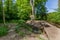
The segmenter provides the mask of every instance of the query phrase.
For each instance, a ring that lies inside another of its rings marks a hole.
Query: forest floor
[[[51,23],[46,22],[44,23],[50,26],[46,27],[45,25],[44,30],[46,33],[47,34],[33,34],[33,32],[30,36],[28,35],[27,35],[23,38],[21,38],[16,32],[15,34],[14,27],[15,26],[17,25],[12,24],[11,25],[9,24],[11,28],[10,28],[9,32],[6,36],[0,37],[0,40],[60,40],[60,29],[55,26],[50,24]],[[12,26],[13,26],[13,27],[12,28]]]

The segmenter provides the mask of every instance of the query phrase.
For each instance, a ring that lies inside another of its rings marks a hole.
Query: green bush
[[[32,32],[32,29],[30,25],[26,24],[24,20],[20,20],[18,24],[15,29],[16,32],[21,36],[25,35],[27,30],[28,33],[28,31],[31,32]]]
[[[18,24],[22,24],[26,22],[25,21],[21,19],[21,20],[18,21]]]
[[[8,28],[4,26],[0,26],[0,37],[6,35],[8,32]]]
[[[0,23],[4,22],[2,21],[4,20],[0,20]]]
[[[54,13],[49,13],[48,15],[48,19],[47,20],[54,23],[60,23],[60,13],[56,12],[52,12]]]

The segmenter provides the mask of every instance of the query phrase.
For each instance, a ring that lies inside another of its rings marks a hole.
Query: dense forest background
[[[26,21],[26,20],[30,20],[31,19],[30,16],[32,13],[32,8],[30,2],[30,0],[22,0],[24,1],[20,0],[0,0],[0,22],[3,22],[4,17],[5,17],[5,21],[8,22],[16,21],[15,22],[18,20],[21,20],[22,19]],[[48,12],[46,5],[46,2],[49,0],[35,0],[34,5],[34,13],[35,11],[34,15],[36,20],[44,20],[58,23],[60,22],[60,17],[59,19],[60,15],[59,8],[55,11],[57,12],[53,12],[49,13]],[[59,6],[59,5],[58,4],[58,6]],[[6,16],[4,16],[4,15],[5,15]]]

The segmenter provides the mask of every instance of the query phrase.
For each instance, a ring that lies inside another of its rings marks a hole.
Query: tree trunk
[[[32,14],[31,20],[32,20],[36,19],[34,17],[35,11],[34,4],[34,0],[30,0],[30,3],[32,7],[32,12],[31,16]]]
[[[4,8],[4,4],[2,0],[2,7],[3,19],[3,23],[5,26],[5,17]]]
[[[3,9],[3,22],[5,26],[5,18],[4,7]]]
[[[58,12],[60,12],[60,0],[58,0]]]

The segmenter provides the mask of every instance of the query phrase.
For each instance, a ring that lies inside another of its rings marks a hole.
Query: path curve
[[[45,22],[46,24],[50,26],[51,27],[44,27],[45,32],[47,33],[48,37],[49,40],[60,40],[60,29],[55,26],[52,25],[47,22]]]
[[[44,30],[46,33],[48,37],[48,40],[60,40],[60,29],[53,25],[45,21],[34,21],[33,24],[34,26],[38,26],[42,25],[38,23],[40,22],[47,25],[49,26],[45,26],[44,24]],[[29,22],[30,24],[30,21]]]

